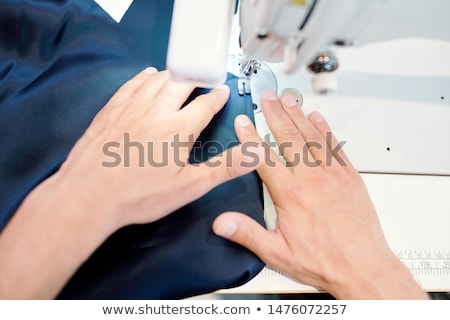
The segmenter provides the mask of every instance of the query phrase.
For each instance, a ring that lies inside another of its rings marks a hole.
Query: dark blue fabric
[[[128,32],[146,55],[153,58],[153,66],[160,70],[166,69],[166,55],[168,47],[168,43],[174,0],[134,0],[120,22],[122,29]]]
[[[119,25],[91,0],[41,0],[0,0],[0,231],[4,228],[21,202],[34,187],[57,170],[78,138],[83,134],[93,117],[122,84],[146,66],[165,66],[165,53],[169,30],[161,31],[157,27],[171,18],[160,15],[151,15],[152,22],[141,26],[146,32],[136,33],[125,21],[137,21],[150,10],[155,10],[156,1],[140,1],[135,3],[140,9],[129,12],[123,24]],[[82,266],[59,295],[59,299],[177,299],[242,284],[254,277],[263,267],[262,262],[250,252],[239,246],[214,235],[210,227],[214,218],[223,211],[234,210],[245,212],[263,224],[261,184],[256,174],[252,173],[218,187],[199,200],[188,205],[169,216],[153,224],[129,226],[113,234]],[[202,134],[197,143],[196,153],[191,154],[191,160],[203,160],[212,154],[209,141],[218,140],[223,147],[237,143],[232,124],[235,116],[241,112],[253,116],[250,96],[240,97],[236,91],[236,79],[230,76],[228,82],[232,90],[230,101]],[[154,45],[144,49],[142,34]],[[159,2],[168,5],[164,13],[171,12],[172,1]]]

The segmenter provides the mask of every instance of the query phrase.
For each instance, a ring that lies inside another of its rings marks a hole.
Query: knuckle
[[[190,134],[192,130],[192,128],[195,128],[195,124],[196,126],[198,120],[194,119],[192,118],[194,117],[189,117],[189,118],[182,120],[184,121],[179,121],[176,126],[176,132],[180,133],[181,134]]]
[[[137,80],[136,79],[132,79],[123,84],[120,88],[118,92],[130,91],[134,90],[137,84]]]
[[[190,104],[193,108],[197,110],[201,110],[202,115],[204,118],[211,119],[223,105],[224,104],[220,105],[220,103],[207,94],[203,94],[196,97]],[[197,119],[192,119],[193,122]]]
[[[300,133],[297,129],[290,127],[284,127],[278,130],[280,136],[286,139],[296,139],[300,137]]]
[[[209,110],[213,107],[217,106],[219,104],[216,99],[215,99],[211,96],[213,95],[209,93],[207,94],[202,94],[198,96],[192,101],[196,102],[194,103],[201,107],[206,108]]]
[[[104,108],[95,116],[88,129],[92,132],[99,132],[104,130],[112,121],[112,117],[115,112],[114,113],[114,108]]]
[[[256,240],[255,240],[256,238],[255,233],[247,226],[242,232],[242,243],[247,247],[252,248],[255,246]]]
[[[239,175],[239,171],[236,167],[236,165],[226,165],[224,170],[225,176],[226,181],[232,180],[233,179]],[[243,164],[239,164],[238,166],[242,165]]]
[[[250,141],[259,142],[261,141],[261,139],[255,130],[250,129],[244,133],[244,137],[246,141]]]
[[[305,136],[305,140],[308,142],[308,141],[312,141],[316,142],[318,141],[322,141],[322,136],[319,132],[315,131],[308,131],[310,132],[306,132],[304,136]],[[326,146],[321,146],[324,147]]]
[[[154,104],[158,104],[162,106],[170,106],[178,104],[180,104],[182,103],[181,99],[175,94],[173,93],[171,94],[164,94],[158,95],[158,96],[155,102],[157,102]]]

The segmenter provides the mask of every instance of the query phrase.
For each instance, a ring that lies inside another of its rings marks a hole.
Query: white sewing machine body
[[[308,65],[320,51],[326,50],[332,45],[356,45],[360,46],[369,43],[407,37],[422,37],[434,39],[450,40],[450,30],[448,30],[448,15],[450,11],[450,3],[445,0],[434,0],[427,2],[416,0],[275,0],[268,1],[257,0],[241,0],[240,9],[241,46],[244,57],[270,62],[279,62],[284,61],[284,71],[292,72],[302,65]]]
[[[450,199],[450,18],[450,0],[320,0],[316,1],[262,0],[240,0],[237,34],[231,34],[230,50],[224,54],[241,54],[242,58],[252,58],[264,60],[275,78],[275,87],[252,88],[252,92],[270,89],[280,92],[283,88],[292,87],[302,92],[305,112],[318,110],[326,117],[338,139],[346,142],[344,148],[350,159],[363,176],[378,212],[388,242],[403,260],[427,291],[450,291]],[[260,293],[309,292],[318,290],[295,282],[267,269],[244,287],[224,291],[228,293]],[[312,85],[315,75],[307,68],[320,51],[331,49],[339,62],[339,67],[334,73],[339,89],[332,95],[317,95]],[[266,220],[269,228],[273,227],[274,209],[269,196],[265,195]],[[263,135],[270,134],[261,112],[255,114],[257,130]],[[303,27],[303,21],[314,4],[315,7]],[[297,16],[288,19],[293,12],[289,8],[297,8]],[[353,46],[335,47],[336,41],[340,44],[353,44]],[[205,9],[197,8],[198,16],[205,14]],[[215,65],[223,72],[227,65]],[[200,62],[209,57],[198,55]],[[194,64],[198,62],[186,60],[185,64]],[[258,36],[263,29],[267,36]],[[297,48],[293,43],[302,43]]]
[[[332,78],[324,76],[338,67],[340,61],[334,61],[334,55],[337,47],[353,45],[360,46],[370,43],[409,37],[417,37],[450,41],[450,32],[448,24],[448,16],[450,12],[450,3],[445,0],[435,0],[427,2],[419,0],[239,0],[239,24],[238,37],[232,37],[230,9],[234,8],[235,0],[218,0],[213,2],[206,0],[175,0],[167,64],[174,78],[209,87],[217,85],[219,73],[223,79],[227,68],[226,57],[230,52],[223,47],[227,39],[232,39],[231,46],[239,46],[242,60],[253,60],[269,62],[283,62],[285,73],[291,73],[303,66],[309,66],[318,76],[314,84],[316,92],[335,91],[337,86]],[[197,37],[200,29],[205,37]],[[323,52],[327,55],[318,58]],[[311,65],[316,58],[316,65]]]

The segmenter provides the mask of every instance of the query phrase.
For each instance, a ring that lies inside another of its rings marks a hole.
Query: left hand
[[[210,93],[199,96],[189,104],[182,108],[183,104],[193,91],[193,86],[176,83],[170,80],[168,71],[158,72],[153,68],[148,68],[123,85],[96,117],[90,126],[74,148],[58,174],[58,183],[69,188],[77,185],[79,190],[84,190],[85,197],[107,205],[106,211],[114,213],[107,219],[117,219],[117,228],[128,224],[153,222],[186,204],[198,198],[219,184],[250,172],[258,165],[254,160],[247,165],[239,146],[227,150],[231,155],[219,155],[207,162],[197,165],[188,164],[189,153],[195,141],[214,116],[227,102],[229,95],[229,87],[223,86],[213,89]],[[224,159],[232,159],[232,164],[228,163]],[[262,147],[260,153],[262,159],[263,152]]]
[[[60,170],[36,187],[26,198],[0,236],[0,298],[40,299],[54,297],[79,267],[106,238],[124,225],[153,222],[180,207],[198,198],[219,184],[254,170],[262,159],[263,150],[238,146],[227,150],[225,155],[219,155],[207,162],[197,165],[188,164],[188,158],[194,142],[213,117],[225,104],[229,96],[229,88],[225,86],[214,89],[208,94],[201,95],[183,108],[182,106],[194,88],[172,82],[167,72],[158,72],[152,67],[139,74],[122,86],[95,118],[70,153]],[[256,155],[248,162],[242,151]]]

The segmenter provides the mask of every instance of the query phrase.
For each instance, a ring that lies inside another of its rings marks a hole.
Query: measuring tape
[[[413,250],[404,249],[402,250],[394,250],[394,252],[399,259],[405,264],[414,276],[450,277],[450,250]],[[275,276],[279,275],[286,276],[286,275],[269,266],[268,266],[261,272],[265,276]]]
[[[407,250],[394,250],[394,252],[397,256],[410,270],[413,275],[419,278],[424,277],[450,277],[450,250]]]
[[[444,249],[438,250],[432,249],[428,250],[408,249],[398,249],[393,251],[399,259],[409,269],[416,280],[425,291],[434,292],[444,291],[445,292],[450,291],[450,250]],[[320,292],[320,289],[301,284],[288,276],[269,266],[266,266],[252,283],[244,288],[248,291],[271,292],[276,292],[280,293],[287,292],[291,293],[294,292],[298,293],[305,292]]]

